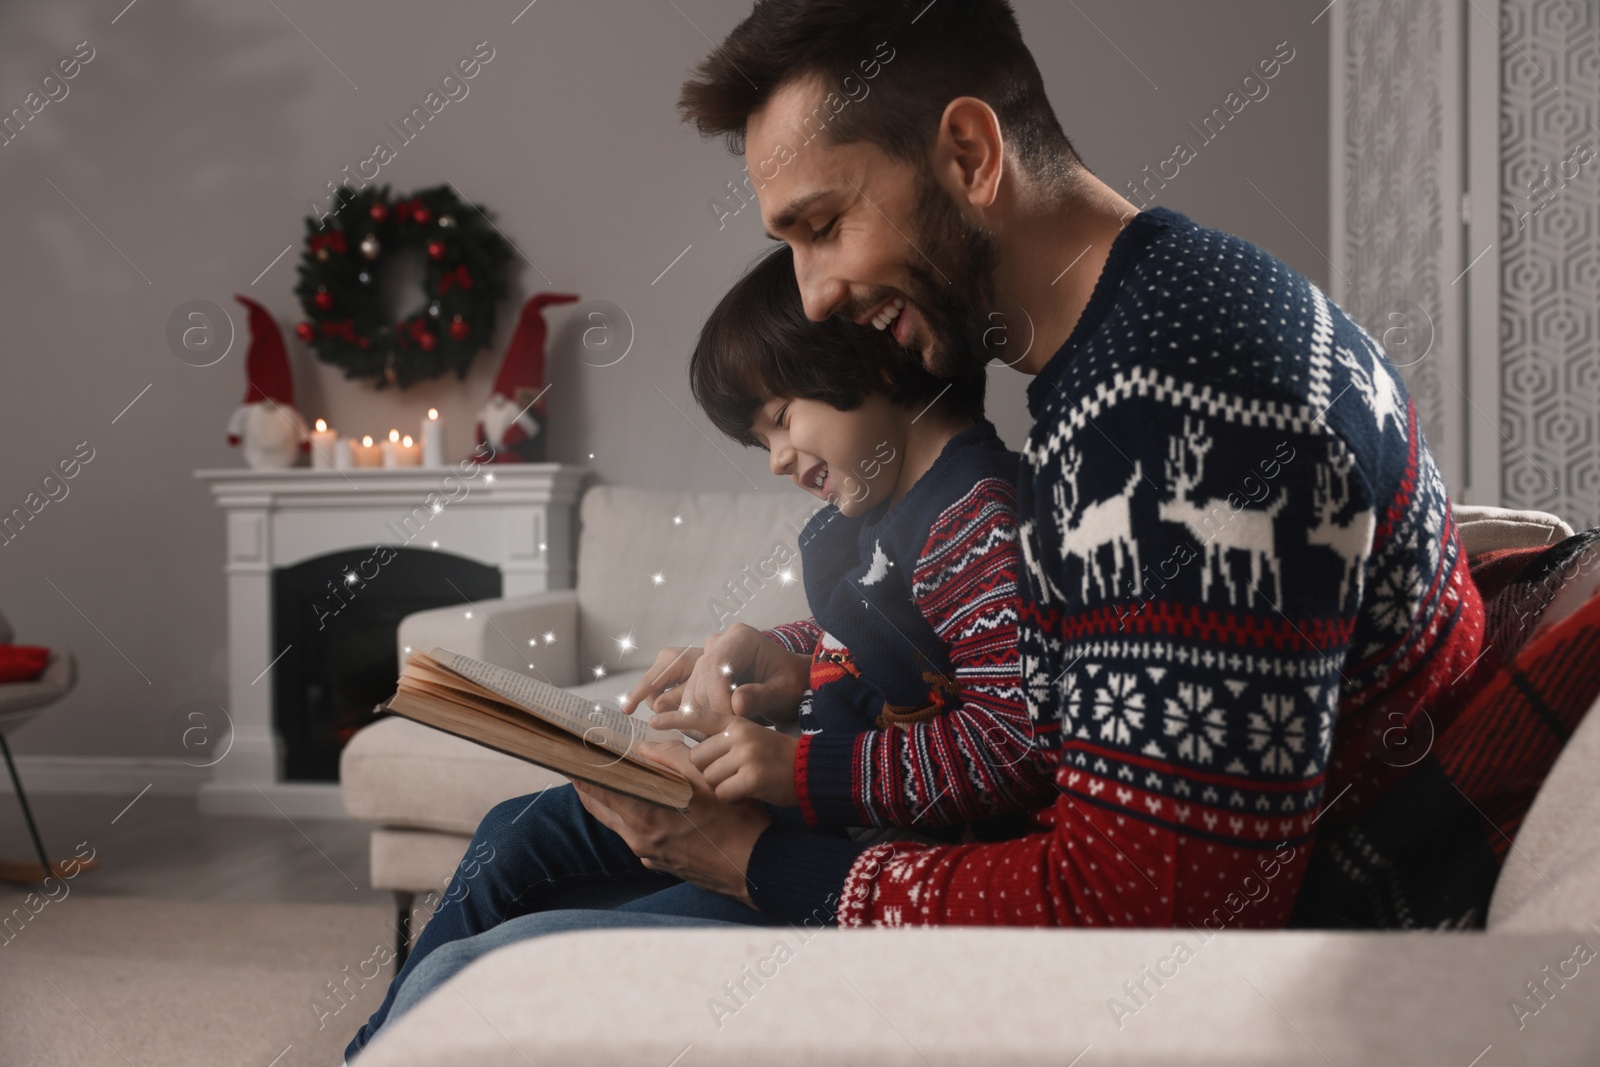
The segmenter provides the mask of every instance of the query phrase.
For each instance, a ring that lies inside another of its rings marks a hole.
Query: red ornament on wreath
[[[319,360],[340,367],[348,378],[371,378],[379,388],[392,384],[402,388],[453,370],[464,380],[472,359],[495,332],[498,303],[507,295],[506,273],[515,252],[482,207],[465,202],[446,184],[394,197],[388,187],[369,186],[352,194],[342,188],[336,209],[308,220],[296,292],[301,301],[305,328],[295,327],[296,335],[312,346]],[[385,308],[379,274],[394,255],[422,254],[421,304]]]

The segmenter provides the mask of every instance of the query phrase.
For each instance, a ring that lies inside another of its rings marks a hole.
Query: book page
[[[587,744],[623,756],[630,755],[649,732],[643,722],[625,714],[610,703],[590,700],[519,673],[441,648],[434,648],[430,654],[432,658],[459,675],[579,737]]]

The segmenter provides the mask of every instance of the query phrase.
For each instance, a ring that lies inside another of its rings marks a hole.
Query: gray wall
[[[300,317],[292,289],[306,204],[347,164],[352,166],[480,40],[496,49],[465,99],[449,104],[380,176],[402,191],[448,180],[495,212],[503,229],[547,278],[523,265],[515,294],[555,287],[626,308],[638,335],[626,360],[604,369],[584,365],[578,332],[557,308],[551,358],[554,459],[587,462],[608,483],[706,490],[795,491],[768,475],[762,455],[711,445],[685,385],[686,355],[702,317],[764,240],[753,209],[719,230],[707,202],[741,167],[676,120],[673,104],[684,72],[748,10],[748,0],[543,0],[516,17],[521,2],[280,4],[144,0],[131,6],[28,1],[0,7],[0,110],[10,111],[78,41],[89,40],[96,55],[0,154],[0,513],[16,505],[82,441],[96,451],[61,501],[49,504],[0,555],[0,604],[25,642],[68,645],[80,656],[81,682],[68,702],[15,735],[15,749],[26,754],[170,756],[169,711],[190,699],[224,699],[225,634],[222,519],[191,470],[243,465],[224,441],[223,424],[243,393],[242,341],[222,363],[200,370],[175,359],[164,340],[168,313],[185,300],[206,298],[237,312],[236,291],[260,298],[287,328]],[[1020,16],[1065,126],[1093,170],[1118,189],[1186,140],[1199,150],[1159,201],[1263,245],[1325,285],[1327,216],[1327,19],[1311,23],[1322,3],[1018,0]],[[450,418],[452,451],[461,452],[508,335],[509,321],[464,385],[451,379],[396,395],[345,381],[291,340],[301,412],[357,434],[409,423],[430,404]],[[1294,61],[1208,145],[1190,131],[1284,40],[1296,50]],[[1014,446],[1027,430],[1022,376],[996,370],[991,415]],[[296,249],[251,283],[289,242]]]

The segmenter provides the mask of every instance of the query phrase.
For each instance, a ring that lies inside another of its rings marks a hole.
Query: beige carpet
[[[350,978],[351,998],[342,1008],[327,984],[352,974],[371,975],[394,945],[388,910],[380,906],[235,902],[196,902],[72,895],[46,905],[17,931],[16,922],[0,938],[0,1064],[33,1067],[169,1067],[233,1065],[256,1067],[338,1067],[348,1039],[378,1004],[394,971],[390,961],[362,989]],[[9,889],[0,892],[0,918],[10,916],[23,897]]]

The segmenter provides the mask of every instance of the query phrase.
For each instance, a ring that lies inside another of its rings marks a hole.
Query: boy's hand
[[[759,800],[783,807],[799,806],[795,782],[795,768],[798,740],[738,716],[722,714],[700,706],[690,710],[659,714],[649,723],[653,729],[678,729],[705,735],[705,739],[689,751],[689,760],[699,769],[719,800],[730,802],[743,799]]]

